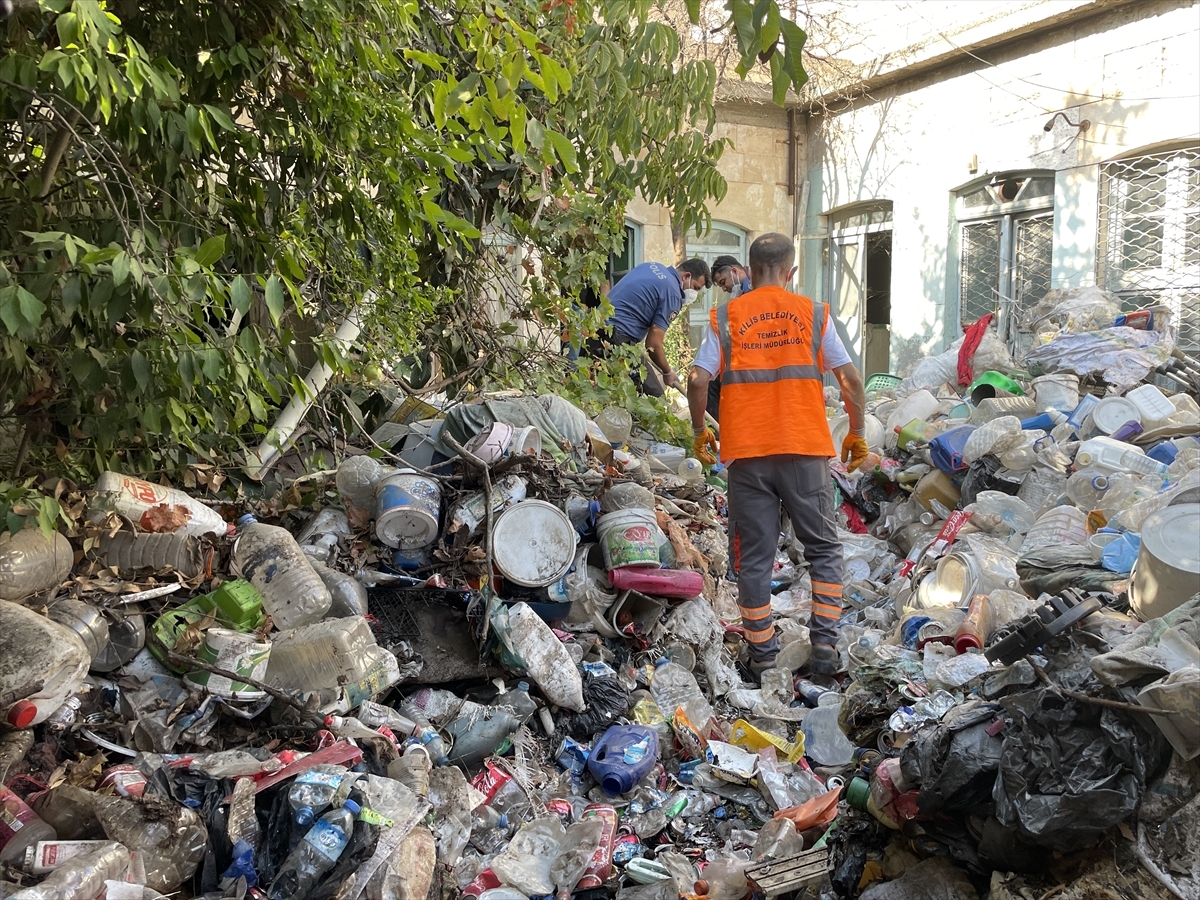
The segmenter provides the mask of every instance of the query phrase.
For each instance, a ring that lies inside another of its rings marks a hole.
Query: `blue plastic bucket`
[[[441,499],[438,481],[411,470],[401,471],[381,481],[376,490],[376,535],[381,542],[392,548],[414,549],[431,545],[438,536]]]

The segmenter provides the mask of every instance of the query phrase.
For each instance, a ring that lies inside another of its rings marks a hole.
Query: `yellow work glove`
[[[717,462],[718,447],[715,436],[709,427],[705,427],[700,431],[695,433],[693,445],[695,456],[698,460],[706,465],[711,465]]]
[[[864,463],[869,453],[868,446],[863,436],[849,433],[843,441],[841,452],[841,460],[847,464],[848,471],[855,471]]]

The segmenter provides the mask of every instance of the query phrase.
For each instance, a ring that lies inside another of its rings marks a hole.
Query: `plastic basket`
[[[865,384],[865,392],[875,392],[895,387],[901,383],[902,379],[900,376],[886,373],[876,373],[869,376]]]

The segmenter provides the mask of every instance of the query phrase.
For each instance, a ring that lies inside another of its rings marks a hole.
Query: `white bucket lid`
[[[519,585],[529,587],[542,587],[556,582],[566,574],[574,561],[576,549],[576,532],[566,514],[550,503],[537,500],[526,500],[503,512],[494,522],[492,548],[495,565],[505,578]]]
[[[1136,421],[1141,423],[1141,415],[1137,405],[1123,397],[1106,397],[1101,400],[1092,408],[1091,415],[1093,424],[1096,429],[1105,435],[1110,435],[1129,421]]]

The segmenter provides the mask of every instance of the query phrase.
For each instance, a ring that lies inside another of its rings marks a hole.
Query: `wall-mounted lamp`
[[[1085,132],[1089,129],[1091,124],[1089,120],[1085,119],[1081,119],[1078,123],[1072,123],[1066,113],[1062,112],[1057,112],[1049,119],[1044,126],[1044,131],[1048,133],[1053,129],[1056,119],[1061,116],[1065,123],[1069,126],[1078,129],[1080,133]]]

